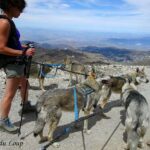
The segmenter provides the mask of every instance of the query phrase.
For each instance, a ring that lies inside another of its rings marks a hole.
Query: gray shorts
[[[5,74],[6,72],[6,77],[9,78],[13,78],[20,77],[24,76],[24,71],[25,65],[23,64],[24,65],[14,64],[9,64],[4,68]]]

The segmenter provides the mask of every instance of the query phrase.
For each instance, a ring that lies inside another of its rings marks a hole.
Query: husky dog
[[[53,139],[53,134],[55,130],[56,129],[62,114],[62,110],[67,111],[73,111],[74,109],[74,102],[73,89],[75,86],[74,87],[70,87],[66,89],[57,89],[46,91],[40,98],[37,103],[37,108],[38,116],[37,120],[35,124],[34,131],[33,130],[34,136],[40,135],[40,141],[38,142],[43,142],[46,140],[52,141]],[[83,108],[85,96],[82,91],[85,86],[89,87],[93,89],[95,94],[91,96],[95,97],[93,98],[92,99],[90,94],[89,93],[86,105],[83,110],[85,116],[89,115],[93,106],[94,103],[95,105],[95,99],[99,99],[100,91],[101,91],[100,87],[98,83],[92,75],[90,75],[84,82],[76,85],[77,96],[78,102],[78,107],[79,111]],[[49,121],[49,128],[48,137],[44,137],[43,134],[43,129],[47,121],[48,123]],[[84,122],[84,132],[89,133],[91,132],[88,129],[88,122],[86,119]],[[54,146],[58,146],[60,145],[56,145]]]
[[[137,89],[135,85],[127,79],[125,83],[122,88],[122,99],[124,103],[126,111],[126,117],[125,124],[127,135],[127,145],[126,149],[133,150],[137,150],[137,147],[143,148],[144,147],[143,138],[147,130],[149,123],[150,116],[149,108],[148,104],[144,96],[139,93],[136,89]]]
[[[88,69],[82,64],[78,62],[73,62],[72,58],[71,56],[67,56],[64,60],[65,70],[68,70],[70,74],[69,79],[69,86],[73,85],[73,79],[72,81],[73,75],[75,75],[76,81],[76,83],[80,83],[81,82],[83,78],[82,77],[84,76],[84,80],[87,76],[86,76],[88,72]],[[82,74],[83,74],[83,75],[79,75]]]
[[[44,87],[44,83],[45,75],[53,69],[51,68],[40,64],[39,66],[38,64],[39,71],[38,72],[39,86],[42,91],[45,91]]]
[[[72,83],[73,79],[72,81],[73,74],[75,74],[77,84],[78,83],[80,83],[82,79],[80,78],[87,75],[86,74],[88,73],[88,71],[83,64],[72,62],[72,58],[68,56],[64,59],[64,65],[65,65],[64,69],[69,71],[70,76],[69,77],[69,86],[73,85],[73,81]],[[37,65],[38,72],[39,86],[42,91],[45,91],[44,87],[44,83],[45,75],[53,69],[51,68],[46,66],[41,64],[42,65]],[[75,72],[80,73],[78,74],[72,73],[73,72]],[[82,75],[78,75],[80,74],[84,74]]]
[[[42,91],[45,91],[44,87],[44,83],[45,75],[47,75],[47,73],[48,73],[53,69],[49,67],[44,65],[44,63],[42,64],[32,64],[31,67],[30,73],[32,77],[38,78],[39,82],[39,86]]]
[[[108,84],[107,84],[110,88],[110,89],[108,93],[105,92],[105,99],[101,99],[100,102],[100,107],[103,108],[104,108],[104,107],[109,99],[110,97],[112,92],[116,93],[121,94],[122,88],[122,87],[126,81],[125,78],[128,78],[133,81],[133,82],[136,86],[142,83],[147,83],[150,81],[147,78],[147,77],[144,71],[144,68],[143,68],[140,70],[139,68],[135,68],[137,69],[129,74],[120,76],[110,76],[109,80],[108,78],[107,81]]]

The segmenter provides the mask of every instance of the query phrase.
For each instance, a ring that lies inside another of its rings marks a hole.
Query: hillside
[[[101,54],[109,59],[113,61],[120,62],[133,62],[145,60],[145,59],[149,58],[150,54],[150,51],[138,51],[130,49],[123,48],[113,47],[99,47],[93,46],[89,46],[87,47],[82,47],[81,50],[84,51],[88,52]]]
[[[104,64],[108,64],[110,62],[107,58],[100,54],[88,52],[82,52],[77,49],[60,49],[62,48],[58,49],[46,48],[41,47],[41,45],[37,44],[36,47],[36,52],[34,57],[33,58],[34,61],[39,61],[40,59],[40,62],[46,62],[59,63],[63,63],[64,59],[67,55],[70,56],[74,56],[74,60],[75,60],[81,63],[86,64],[91,64],[95,63]]]
[[[64,58],[68,55],[70,56],[74,56],[74,60],[84,64],[108,64],[114,62],[125,63],[143,65],[149,65],[150,59],[150,51],[138,51],[134,49],[130,49],[114,47],[98,47],[94,46],[80,47],[77,48],[73,47],[64,47],[64,45],[56,48],[56,47],[51,46],[48,44],[47,43],[43,44],[35,43],[36,51],[35,55],[33,59],[35,61],[46,62],[59,63],[63,63]]]

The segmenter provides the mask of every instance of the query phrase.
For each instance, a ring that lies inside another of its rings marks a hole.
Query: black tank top
[[[0,19],[7,19],[9,21],[10,25],[10,31],[7,43],[7,47],[14,49],[18,49],[18,44],[19,38],[17,34],[17,30],[15,25],[13,21],[14,20],[9,19],[8,17],[4,15],[0,15]],[[18,56],[11,56],[3,54],[0,54],[0,59],[4,58],[8,59],[12,59],[10,60],[14,59],[14,61],[17,57],[18,59]]]

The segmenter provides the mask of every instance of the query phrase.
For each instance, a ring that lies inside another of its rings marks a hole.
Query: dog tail
[[[37,118],[37,122],[36,120],[34,128],[33,131],[33,133],[34,137],[35,137],[41,133],[42,133],[43,130],[45,125],[45,120],[44,120],[41,118]]]
[[[129,149],[132,150],[137,150],[138,145],[139,141],[138,143],[139,140],[139,136],[138,133],[134,130],[130,130],[128,134],[128,141]]]
[[[43,130],[46,122],[46,118],[45,120],[46,116],[44,115],[46,115],[44,111],[43,110],[42,108],[40,112],[38,112],[38,114],[37,119],[35,123],[34,130],[33,128],[33,133],[35,137],[41,133],[42,133]]]
[[[140,117],[136,119],[136,120],[132,125],[132,129],[129,131],[128,138],[129,141],[128,141],[130,149],[131,150],[136,150],[138,146],[140,137],[144,137],[145,134],[149,123],[149,117],[145,118],[145,120],[143,120],[144,116],[140,116]]]
[[[137,131],[138,135],[143,137],[144,136],[149,125],[149,115],[148,113],[146,117],[144,117],[145,118],[143,121],[143,117],[144,116],[140,116],[139,121],[139,126],[137,127]]]
[[[139,139],[139,135],[137,131],[139,127],[140,126],[138,117],[136,115],[133,120],[132,118],[131,120],[130,116],[128,119],[128,115],[126,119],[126,123],[127,137],[127,142],[130,150],[137,150],[138,143]]]

